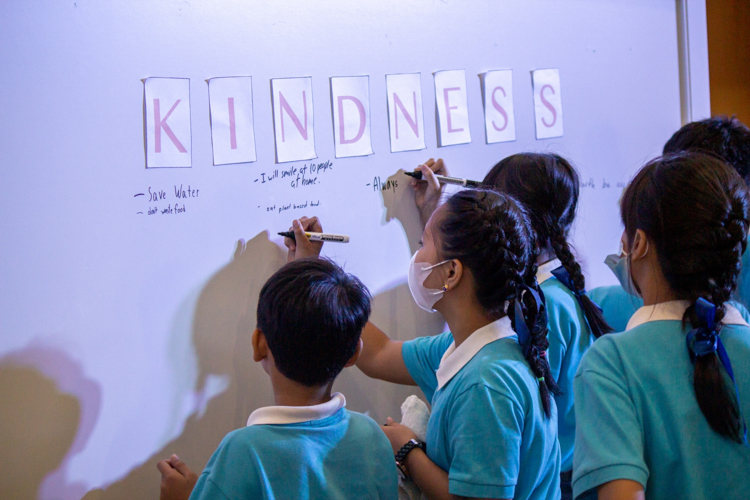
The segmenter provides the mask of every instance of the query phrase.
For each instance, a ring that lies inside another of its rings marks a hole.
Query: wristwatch
[[[399,451],[396,453],[395,458],[396,464],[399,471],[400,476],[404,479],[408,478],[409,476],[408,472],[403,462],[409,453],[415,448],[419,448],[426,453],[426,443],[412,439],[410,439],[405,445],[401,447]]]

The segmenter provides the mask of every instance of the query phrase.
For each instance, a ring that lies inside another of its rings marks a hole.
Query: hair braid
[[[456,193],[447,200],[437,231],[441,259],[458,259],[470,271],[475,283],[477,299],[486,312],[497,319],[514,310],[517,301],[522,307],[525,321],[531,334],[528,345],[524,347],[524,355],[534,376],[540,380],[539,388],[545,415],[551,416],[551,405],[550,392],[557,394],[559,390],[551,375],[545,352],[548,346],[546,315],[542,317],[534,311],[539,310],[532,295],[524,292],[526,286],[534,286],[537,292],[543,297],[535,282],[535,270],[534,236],[528,217],[521,204],[509,196],[488,190],[467,190]],[[516,326],[514,314],[510,314],[512,323]]]
[[[655,243],[660,266],[666,281],[679,298],[692,302],[683,317],[683,324],[696,328],[706,328],[705,318],[698,317],[696,303],[700,297],[716,305],[716,335],[720,334],[728,300],[736,287],[750,223],[750,201],[747,186],[731,167],[715,157],[692,152],[685,152],[656,159],[644,166],[627,188],[622,198],[621,213],[629,241],[633,241],[637,230],[641,230]],[[697,403],[714,432],[741,443],[741,417],[739,403],[726,381],[717,352],[707,354],[694,356],[693,386]],[[683,209],[689,201],[695,209],[688,212]]]

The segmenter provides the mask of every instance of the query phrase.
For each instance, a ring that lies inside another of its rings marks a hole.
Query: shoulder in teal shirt
[[[454,340],[449,332],[433,337],[420,338],[403,344],[402,354],[408,370],[433,405],[427,431],[427,452],[430,459],[449,474],[449,489],[452,494],[476,498],[560,499],[559,481],[560,461],[555,405],[550,419],[544,416],[537,381],[524,358],[516,336],[499,339],[484,346],[452,379],[439,389],[435,373],[445,352]]]
[[[621,285],[614,285],[594,288],[588,294],[590,299],[602,308],[604,317],[609,325],[613,328],[615,332],[622,332],[626,330],[627,324],[631,317],[639,308],[643,306],[643,300],[639,297],[627,293]]]
[[[750,491],[750,448],[730,441],[712,430],[698,407],[692,383],[692,369],[685,341],[686,331],[679,320],[661,320],[643,324],[626,332],[602,337],[588,350],[581,363],[575,379],[575,399],[577,427],[574,463],[573,489],[576,497],[612,480],[627,479],[643,484],[647,499],[679,498],[684,499],[747,499]],[[750,326],[724,326],[721,336],[732,363],[739,389],[741,410],[746,419],[750,416]]]
[[[291,499],[397,499],[397,473],[390,444],[376,423],[368,417],[342,408],[332,416],[302,423],[254,425],[231,432],[224,439],[209,461],[194,489],[189,500]]]
[[[593,301],[602,308],[604,317],[616,332],[622,332],[626,330],[629,320],[638,309],[643,306],[643,302],[642,298],[627,293],[621,285],[598,287],[591,290],[588,294],[592,301]],[[750,314],[747,309],[744,302],[740,299],[740,288],[738,287],[734,297],[739,300],[730,301],[730,303],[735,306],[746,321],[750,322]],[[743,274],[750,271],[750,262],[746,267],[744,264],[745,257],[743,257]],[[748,291],[747,295],[750,299],[750,277],[748,277]],[[741,284],[744,277],[745,276],[741,276]],[[747,256],[748,252],[744,254]]]
[[[553,376],[561,389],[561,394],[555,397],[558,411],[558,434],[561,451],[561,471],[568,471],[572,469],[576,427],[573,391],[573,380],[581,358],[594,340],[582,309],[572,292],[556,278],[550,277],[541,284],[541,288],[544,293],[548,316],[548,337],[549,341],[548,358]]]

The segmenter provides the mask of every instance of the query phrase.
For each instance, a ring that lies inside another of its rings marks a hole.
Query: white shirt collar
[[[346,405],[345,397],[340,393],[336,393],[332,395],[331,400],[323,404],[308,406],[272,406],[260,408],[254,411],[249,417],[247,422],[247,426],[270,424],[289,424],[305,422],[325,418],[333,415]]]
[[[682,320],[684,313],[691,304],[690,301],[675,300],[642,307],[635,312],[627,324],[626,331],[634,328],[648,322],[666,320]],[[721,323],[727,325],[738,325],[749,326],[740,313],[735,307],[728,303],[725,303],[725,314]]]
[[[562,266],[560,259],[554,259],[538,267],[536,274],[537,280],[540,285],[545,281],[552,277],[552,271]]]
[[[437,380],[439,389],[445,385],[485,346],[497,340],[517,334],[512,328],[510,318],[506,316],[473,332],[460,346],[456,347],[454,341],[445,352],[436,373]]]

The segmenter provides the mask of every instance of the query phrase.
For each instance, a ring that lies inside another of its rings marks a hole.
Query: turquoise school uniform
[[[561,451],[561,471],[570,471],[573,466],[573,456],[576,430],[573,391],[573,380],[581,358],[594,340],[582,309],[572,292],[561,282],[550,273],[561,266],[561,261],[555,259],[538,267],[537,278],[545,297],[548,319],[548,336],[549,342],[548,355],[551,371],[561,390],[561,394],[555,397],[558,413],[558,434]]]
[[[613,480],[628,479],[643,485],[647,499],[746,499],[750,494],[750,448],[733,442],[714,432],[699,409],[692,384],[692,366],[686,345],[687,328],[682,329],[681,318],[689,302],[676,301],[640,308],[631,319],[625,332],[600,338],[584,356],[575,379],[575,397],[577,428],[574,463],[573,488],[575,497],[596,498],[596,487]],[[740,407],[746,419],[750,416],[750,328],[736,309],[728,305],[721,337],[729,356],[738,386]]]
[[[603,315],[609,325],[617,332],[625,331],[628,322],[633,315],[639,308],[643,306],[643,301],[640,297],[627,293],[622,286],[618,285],[599,287],[590,290],[588,294],[590,299],[602,308]]]
[[[643,299],[637,296],[627,293],[621,285],[615,285],[595,288],[588,293],[589,297],[602,308],[604,317],[616,332],[620,332],[625,331],[628,322],[638,309],[643,306]],[[738,300],[729,301],[740,313],[745,321],[750,322],[750,313],[740,300],[737,292],[734,297]],[[746,270],[750,273],[750,263],[745,267],[743,258],[743,274]],[[750,288],[748,291],[748,297],[750,297]],[[747,279],[750,281],[750,275]]]
[[[431,337],[420,338],[403,343],[402,355],[409,372],[431,402],[432,410],[426,433],[427,455],[439,467],[448,472],[450,494],[478,498],[559,499],[560,452],[557,437],[556,409],[552,401],[552,417],[545,418],[537,381],[524,357],[509,318],[505,317],[476,331],[456,349],[451,332]]]
[[[249,417],[247,427],[229,433],[213,454],[190,496],[190,500],[291,499],[383,499],[394,500],[398,499],[397,472],[390,443],[376,423],[367,416],[346,410],[344,396],[336,393],[327,404],[305,407],[268,407],[257,410]]]

